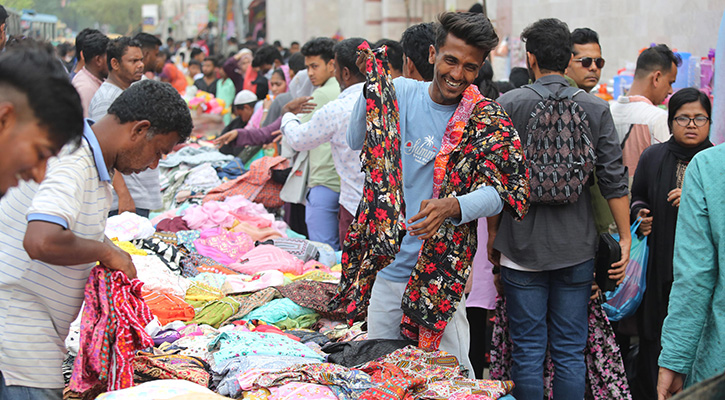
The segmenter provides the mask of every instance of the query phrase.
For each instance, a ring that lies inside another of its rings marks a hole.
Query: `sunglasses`
[[[589,68],[592,64],[593,61],[597,67],[597,68],[601,69],[603,68],[605,64],[605,60],[603,58],[581,57],[583,58],[575,59],[572,61],[581,62],[583,68]]]

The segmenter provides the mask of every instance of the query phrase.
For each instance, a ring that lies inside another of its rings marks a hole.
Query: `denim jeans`
[[[339,227],[338,215],[339,209],[339,193],[336,192],[324,186],[315,186],[308,191],[305,218],[310,240],[329,244],[336,251],[340,250]]]
[[[548,346],[554,366],[553,394],[555,399],[580,400],[584,399],[586,366],[584,356],[584,351],[588,335],[588,301],[591,291],[594,269],[594,261],[590,260],[581,264],[553,271],[527,272],[502,267],[502,278],[506,299],[506,310],[509,320],[509,330],[513,345],[513,357],[512,378],[515,384],[513,395],[518,399],[543,399],[543,374],[545,354]]]
[[[62,394],[63,390],[62,388],[56,389],[50,389],[21,386],[7,386],[1,372],[0,374],[0,400],[60,400],[63,396]]]

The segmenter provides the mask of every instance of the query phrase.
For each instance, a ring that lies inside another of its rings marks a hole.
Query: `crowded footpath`
[[[82,29],[72,44],[53,45],[7,34],[5,8],[0,8],[0,400],[51,399],[437,399],[480,400],[725,398],[725,390],[696,391],[725,372],[725,284],[725,149],[710,142],[712,95],[701,87],[672,90],[683,59],[666,44],[653,44],[639,52],[628,91],[606,101],[597,89],[607,53],[592,28],[573,28],[554,17],[533,21],[520,33],[527,65],[494,82],[490,54],[500,43],[492,22],[481,12],[444,12],[434,21],[410,26],[398,40],[318,37],[288,46],[230,40],[222,53],[203,35],[180,42],[144,33],[111,39],[96,29]]]

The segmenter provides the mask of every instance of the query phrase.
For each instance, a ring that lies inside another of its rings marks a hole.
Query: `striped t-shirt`
[[[39,220],[55,223],[71,231],[80,238],[103,241],[105,224],[112,199],[110,177],[97,140],[87,119],[82,144],[75,150],[72,145],[66,146],[58,157],[49,161],[45,180],[40,184],[24,182],[9,191],[0,201],[0,370],[7,384],[40,388],[62,388],[64,384],[61,367],[65,353],[64,341],[71,323],[79,313],[84,297],[84,286],[94,263],[68,266],[59,266],[31,260],[24,249],[23,243],[28,221]]]

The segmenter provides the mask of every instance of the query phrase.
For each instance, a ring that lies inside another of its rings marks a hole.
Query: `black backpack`
[[[561,91],[558,96],[540,84],[535,83],[523,86],[534,91],[543,99],[535,106],[527,125],[526,158],[530,174],[530,202],[549,205],[571,204],[577,201],[594,169],[596,156],[592,142],[592,135],[586,113],[573,98],[581,89],[569,87]]]

